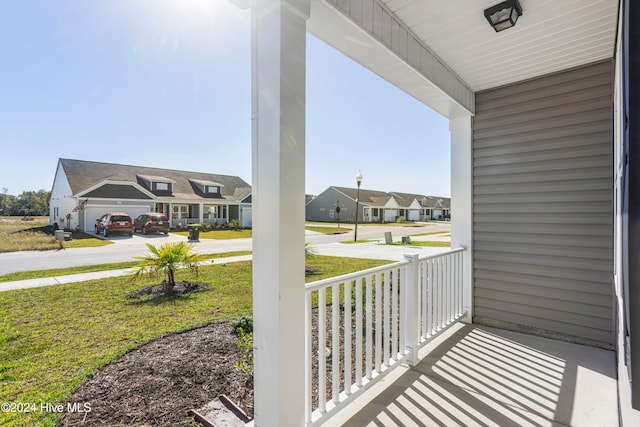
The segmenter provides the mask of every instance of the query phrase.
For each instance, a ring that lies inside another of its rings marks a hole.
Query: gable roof
[[[359,191],[359,202],[366,205],[379,206],[384,206],[389,200],[392,196],[388,193],[380,191],[361,189]],[[358,189],[356,188],[341,187],[333,186],[334,189],[341,192],[355,201],[358,196]]]
[[[437,207],[440,202],[441,207],[446,209],[450,209],[450,198],[445,197],[431,196],[419,194],[408,193],[394,192],[389,193],[394,195],[400,204],[399,199],[405,200],[410,204],[414,199],[418,201],[421,205],[428,208],[432,208]]]
[[[394,199],[400,208],[409,208],[415,199],[424,207],[431,208],[439,208],[450,209],[450,198],[445,197],[429,196],[421,194],[398,192],[388,192],[373,190],[360,189],[360,203],[367,205],[378,207],[386,206],[390,199]],[[331,186],[330,188],[337,190],[355,201],[358,193],[357,188]]]
[[[65,173],[73,194],[77,194],[103,181],[117,181],[138,183],[145,187],[144,180],[148,181],[167,182],[172,183],[173,187],[171,196],[175,198],[196,199],[207,199],[194,190],[191,182],[195,181],[214,182],[220,185],[221,194],[222,198],[232,201],[239,201],[251,194],[251,186],[239,177],[233,176],[175,170],[97,162],[68,159],[58,159]]]

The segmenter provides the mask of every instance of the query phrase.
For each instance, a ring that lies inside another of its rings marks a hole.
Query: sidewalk
[[[394,261],[404,260],[404,254],[430,255],[448,251],[451,248],[443,247],[408,246],[386,245],[382,243],[374,242],[351,244],[335,243],[328,243],[312,246],[312,253],[320,255],[346,257],[376,259]],[[8,282],[0,282],[0,291],[23,289],[86,281],[105,278],[122,276],[134,274],[137,268],[119,269],[50,277],[23,280]],[[201,262],[200,265],[206,265],[251,260],[253,255],[238,256],[223,258],[216,258]]]
[[[316,246],[312,246],[312,253],[319,255],[359,258],[377,259],[395,261],[403,260],[405,254],[411,255],[416,254],[423,256],[436,254],[448,251],[452,248],[446,247],[412,246],[411,244],[407,245],[387,245],[383,243],[371,242],[365,243],[350,244],[340,243],[329,243]]]
[[[123,269],[118,269],[68,275],[23,280],[8,282],[0,282],[0,292],[4,291],[56,285],[100,279],[110,277],[115,277],[135,274],[138,268],[125,268]],[[201,262],[198,265],[223,264],[234,262],[243,261],[252,259],[252,255],[239,256],[224,258],[217,258]]]

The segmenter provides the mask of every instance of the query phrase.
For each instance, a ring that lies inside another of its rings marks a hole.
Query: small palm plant
[[[136,256],[135,258],[142,260],[142,264],[133,277],[138,278],[146,273],[152,274],[159,273],[163,273],[167,279],[163,281],[164,289],[164,293],[168,296],[172,294],[175,286],[175,273],[178,268],[187,268],[197,272],[197,258],[196,254],[192,252],[192,246],[184,242],[168,243],[159,248],[147,243],[147,247],[152,254],[145,256]]]

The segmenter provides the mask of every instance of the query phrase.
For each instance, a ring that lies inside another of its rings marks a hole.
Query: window
[[[206,186],[206,193],[211,194],[215,194],[219,193],[219,187],[215,186]]]
[[[188,205],[173,205],[172,210],[172,219],[177,219],[188,218]]]
[[[205,205],[204,208],[203,215],[204,219],[217,219],[219,215],[218,214],[218,209],[219,207],[215,205]]]
[[[156,185],[156,190],[167,191],[171,190],[170,189],[170,187],[169,183],[163,182],[158,182],[154,185]]]

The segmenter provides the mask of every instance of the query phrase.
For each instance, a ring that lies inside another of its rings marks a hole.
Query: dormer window
[[[195,179],[190,179],[190,182],[197,188],[199,192],[201,192],[203,196],[208,197],[206,196],[213,197],[222,197],[221,194],[223,184],[212,181]]]
[[[159,192],[163,194],[172,193],[172,186],[177,182],[169,178],[163,176],[143,175],[137,175],[140,183],[153,192]]]

